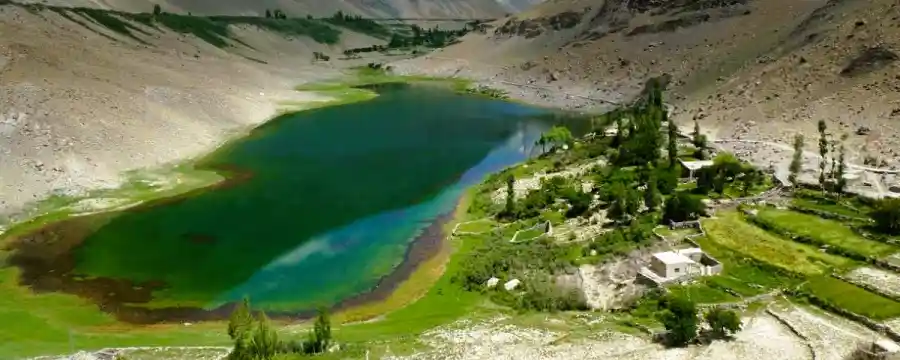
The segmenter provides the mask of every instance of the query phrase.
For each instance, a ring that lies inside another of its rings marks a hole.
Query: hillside
[[[846,0],[783,1],[779,0],[627,1],[551,0],[518,15],[493,22],[483,34],[470,34],[465,41],[427,57],[396,63],[399,72],[453,75],[476,78],[492,86],[509,90],[512,96],[543,104],[601,111],[614,106],[602,100],[625,103],[637,95],[648,78],[669,74],[672,94],[667,100],[676,107],[675,119],[686,130],[696,118],[713,139],[752,139],[788,144],[795,133],[806,133],[808,149],[813,149],[817,122],[824,119],[835,139],[846,133],[854,161],[875,166],[897,168],[898,128],[894,124],[900,117],[900,29],[900,5],[894,0],[851,1]]]
[[[318,16],[329,15],[339,10],[367,16],[383,18],[485,18],[500,17],[526,8],[539,0],[514,0],[510,1],[492,0],[443,0],[433,1],[399,0],[377,1],[355,0],[319,1],[309,0],[298,1],[288,0],[265,0],[261,1],[233,0],[220,1],[212,0],[93,0],[52,0],[33,2],[46,4],[68,6],[78,6],[136,12],[147,11],[158,3],[164,11],[210,15],[263,15],[266,9],[280,9],[291,15],[299,15],[312,14]]]
[[[72,190],[114,186],[120,182],[123,170],[151,168],[204,154],[229,137],[240,133],[274,115],[282,102],[318,100],[312,96],[291,90],[299,84],[341,74],[331,62],[312,63],[314,50],[335,56],[346,48],[379,44],[385,41],[316,20],[298,19],[281,20],[252,18],[211,19],[173,15],[156,18],[141,15],[61,8],[29,8],[8,4],[0,7],[0,122],[0,216],[18,211],[26,204],[46,197],[54,189]]]

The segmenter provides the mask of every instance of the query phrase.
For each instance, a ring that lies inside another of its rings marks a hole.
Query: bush
[[[691,342],[696,338],[698,326],[697,325],[697,309],[695,304],[691,301],[685,298],[679,297],[668,297],[663,299],[662,305],[664,309],[660,316],[661,321],[668,332],[667,337],[668,344],[674,346],[684,346]]]
[[[737,312],[716,307],[707,312],[704,317],[712,332],[716,336],[721,338],[728,337],[740,330],[742,327],[740,316]]]
[[[881,232],[892,235],[896,235],[900,234],[900,199],[890,198],[892,199],[883,199],[874,203],[870,215],[875,222],[875,229]]]
[[[666,222],[680,222],[692,220],[696,220],[705,213],[706,207],[701,200],[689,194],[681,192],[669,199],[666,203],[664,208],[663,219]]]

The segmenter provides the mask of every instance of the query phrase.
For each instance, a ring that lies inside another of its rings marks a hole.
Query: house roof
[[[681,249],[677,251],[678,254],[685,255],[700,253],[704,252],[699,248],[687,248],[685,249]]]
[[[695,262],[689,258],[681,254],[675,252],[667,251],[669,252],[664,252],[653,254],[653,257],[657,259],[665,264],[691,264]]]
[[[713,166],[714,162],[710,160],[688,161],[682,160],[684,159],[679,159],[680,163],[686,168],[692,171],[697,170],[704,167]]]

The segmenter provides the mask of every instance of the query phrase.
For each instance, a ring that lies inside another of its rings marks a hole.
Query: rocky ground
[[[507,322],[502,318],[476,323],[464,321],[433,330],[423,336],[422,341],[431,346],[431,350],[407,356],[394,356],[387,359],[618,359],[826,359],[843,360],[859,343],[876,339],[875,335],[857,326],[791,306],[782,306],[774,311],[777,317],[762,311],[744,318],[744,328],[730,341],[715,341],[708,345],[697,345],[684,348],[666,348],[641,337],[605,330],[598,328],[586,336],[578,336],[563,330],[531,328]]]

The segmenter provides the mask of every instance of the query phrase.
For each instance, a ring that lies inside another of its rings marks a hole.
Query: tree
[[[819,182],[821,187],[824,192],[825,190],[825,183],[826,179],[825,172],[827,164],[828,144],[826,129],[827,129],[826,124],[824,120],[820,120],[818,123],[819,139],[819,153],[821,158],[820,165],[820,169]]]
[[[848,134],[844,134],[841,138],[841,144],[839,150],[839,161],[836,172],[836,176],[835,192],[840,195],[844,193],[847,183],[845,178],[846,172],[845,149],[844,141],[848,138]]]
[[[682,192],[672,197],[665,203],[663,215],[663,220],[667,222],[679,222],[691,220],[696,220],[697,218],[705,213],[706,208],[701,200],[686,193]]]
[[[716,307],[707,312],[704,317],[707,323],[710,327],[714,335],[721,338],[730,336],[738,331],[740,331],[742,327],[742,322],[738,313],[734,311],[728,310],[722,308]]]
[[[315,344],[316,352],[318,353],[326,351],[330,345],[332,341],[330,317],[328,310],[324,307],[318,309],[318,315],[315,322],[313,332],[315,339]]]
[[[505,209],[505,216],[512,216],[515,211],[515,190],[514,192],[515,177],[512,173],[507,177],[506,186],[506,196],[507,194]]]
[[[693,138],[692,139],[693,146],[699,150],[706,146],[706,140],[701,132],[699,122],[695,118],[694,123],[694,129],[692,133]]]
[[[616,133],[612,145],[614,147],[618,147],[622,144],[624,136],[624,131],[625,131],[623,118],[621,113],[619,110],[615,110],[612,114],[616,127]]]
[[[682,297],[670,297],[664,300],[664,310],[661,315],[661,321],[668,333],[667,339],[671,345],[678,346],[682,346],[686,345],[695,339],[697,332],[697,312],[696,305],[691,301]]]
[[[269,318],[262,312],[260,312],[260,317],[258,321],[256,329],[253,336],[250,348],[255,360],[270,360],[276,355],[279,344],[277,332],[272,327]]]
[[[873,209],[870,213],[871,218],[874,220],[876,229],[884,233],[894,235],[900,234],[900,199],[894,198],[886,198],[877,201],[873,206]]]
[[[661,195],[658,189],[658,185],[656,177],[656,173],[651,163],[647,163],[647,170],[649,178],[647,179],[643,196],[645,206],[651,211],[657,210],[661,202]]]
[[[796,187],[799,173],[802,167],[803,153],[803,148],[804,138],[802,134],[797,134],[794,139],[794,145],[793,143],[794,152],[792,160],[789,167],[789,180],[792,186]]]
[[[162,12],[161,7],[159,4],[155,4],[153,7],[153,12],[154,16],[158,16],[161,15]]]
[[[236,307],[230,316],[227,331],[229,336],[232,340],[236,340],[247,337],[251,331],[253,320],[251,312],[249,299],[245,297]]]
[[[668,195],[672,194],[675,190],[677,188],[680,175],[682,170],[680,166],[677,163],[676,166],[671,168],[665,168],[661,167],[657,168],[655,177],[657,182],[657,188],[661,194]]]
[[[272,14],[270,10],[268,9],[266,9],[265,12],[265,17],[268,18],[272,18]]]
[[[754,185],[759,182],[760,178],[759,172],[754,170],[750,170],[743,173],[741,179],[740,183],[742,196],[746,197],[750,195],[751,192]]]
[[[253,359],[253,353],[251,335],[253,324],[253,319],[250,308],[250,303],[248,298],[244,298],[236,307],[230,316],[227,331],[228,335],[234,342],[234,348],[228,357],[231,360],[249,360]]]
[[[678,152],[677,145],[677,137],[678,131],[677,126],[673,120],[669,119],[668,122],[668,149],[669,167],[674,168],[677,163]]]

